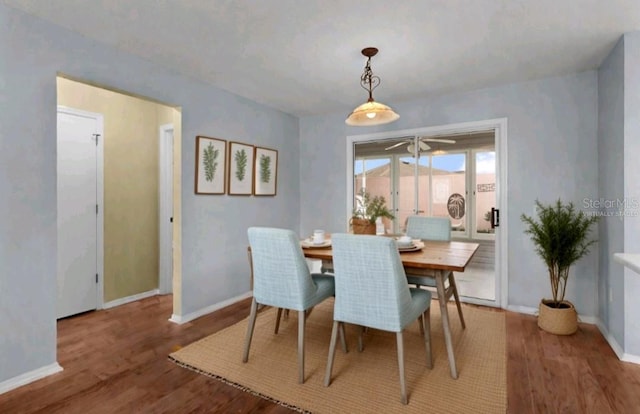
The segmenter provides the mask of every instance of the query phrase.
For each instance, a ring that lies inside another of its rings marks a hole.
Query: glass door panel
[[[416,214],[416,205],[417,190],[415,174],[415,166],[416,168],[415,158],[411,156],[405,157],[398,157],[398,176],[396,200],[396,219],[397,227],[396,232],[401,233],[406,233],[406,228],[407,218],[412,215]],[[428,166],[428,159],[421,157],[419,165],[418,176],[421,186],[423,180],[424,168],[427,168],[426,177],[428,180],[428,168],[423,165],[425,159]]]
[[[361,157],[354,160],[354,209],[362,209],[362,191],[366,191],[371,197],[380,196],[384,197],[389,208],[393,210],[391,192],[392,177],[391,164],[391,157]],[[393,222],[387,218],[383,218],[383,223],[385,228],[385,232],[389,233],[393,232]]]
[[[491,210],[496,204],[496,197],[495,186],[496,180],[495,157],[495,151],[479,150],[474,152],[474,175],[475,205],[474,218],[475,220],[473,238],[494,238],[495,230],[491,228]]]
[[[430,215],[437,217],[447,217],[451,219],[452,227],[452,237],[458,237],[467,234],[468,225],[466,175],[466,153],[449,153],[451,154],[432,155],[431,196],[431,208]]]

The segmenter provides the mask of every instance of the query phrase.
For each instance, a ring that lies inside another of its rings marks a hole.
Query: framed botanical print
[[[229,142],[228,171],[227,177],[228,183],[228,195],[251,195],[253,186],[254,150],[254,146],[236,142]]]
[[[227,141],[203,136],[196,136],[196,160],[195,183],[195,194],[225,194],[226,177],[225,176],[227,168],[226,163],[226,151]]]
[[[277,150],[259,147],[255,147],[254,164],[254,189],[253,194],[259,196],[275,196],[277,188],[277,164],[278,154]]]

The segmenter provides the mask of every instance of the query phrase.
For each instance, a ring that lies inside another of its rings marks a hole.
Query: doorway
[[[97,193],[105,199],[98,205],[104,219],[104,244],[100,250],[104,256],[104,270],[98,274],[103,287],[97,308],[108,308],[162,293],[171,293],[174,278],[179,287],[179,269],[174,269],[173,263],[180,254],[180,243],[174,243],[175,227],[180,225],[180,218],[174,215],[174,211],[179,211],[180,198],[173,195],[180,192],[180,135],[181,114],[179,109],[143,98],[128,95],[65,78],[58,77],[58,101],[60,105],[103,114],[104,120],[104,134],[101,138],[104,154],[104,190]],[[161,253],[162,246],[168,246],[169,260]],[[166,208],[160,212],[162,203],[166,203]],[[168,224],[163,225],[165,216]]]
[[[492,226],[492,211],[502,209],[501,216],[506,217],[506,194],[500,191],[506,183],[506,118],[469,123],[347,137],[347,158],[352,160],[347,170],[349,212],[357,201],[355,196],[363,187],[373,195],[384,195],[397,218],[385,222],[385,232],[398,234],[405,231],[407,217],[414,214],[449,217],[452,223],[452,239],[477,243],[481,246],[463,274],[456,275],[458,287],[465,302],[502,307],[507,305],[506,254],[506,224],[503,220],[499,227]]]

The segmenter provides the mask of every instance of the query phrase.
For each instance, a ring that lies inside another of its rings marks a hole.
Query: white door
[[[98,225],[98,204],[99,186],[98,173],[99,167],[98,144],[102,136],[102,116],[59,107],[57,122],[57,223],[58,244],[57,277],[58,284],[57,307],[57,317],[60,318],[98,308],[98,295],[99,259],[98,248],[102,243],[97,240],[102,237],[102,232]]]

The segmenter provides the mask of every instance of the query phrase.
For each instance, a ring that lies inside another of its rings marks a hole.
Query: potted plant
[[[353,209],[350,223],[354,234],[376,234],[376,220],[380,217],[391,219],[395,218],[386,205],[386,199],[382,196],[372,196],[362,188],[356,199],[358,204]]]
[[[547,265],[552,295],[552,299],[542,299],[539,305],[538,326],[547,332],[563,335],[573,334],[577,329],[577,313],[573,304],[565,299],[565,295],[570,266],[589,253],[589,247],[597,241],[587,239],[592,226],[597,220],[596,216],[589,217],[582,211],[576,211],[573,203],[563,204],[559,198],[554,204],[544,205],[536,200],[538,220],[522,214],[520,219],[527,225],[525,233],[530,235],[538,254]]]

